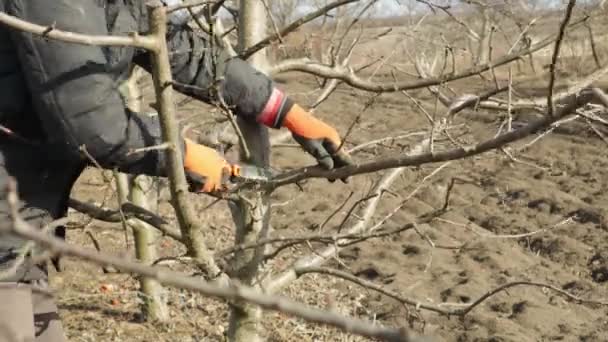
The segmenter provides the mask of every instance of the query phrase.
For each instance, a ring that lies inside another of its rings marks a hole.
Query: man
[[[90,160],[82,154],[81,145],[103,168],[116,168],[125,173],[166,176],[166,159],[163,151],[151,151],[139,154],[127,154],[130,150],[161,144],[161,134],[157,117],[141,115],[126,108],[117,88],[128,76],[131,62],[150,70],[148,53],[131,48],[92,47],[49,40],[0,26],[0,121],[4,133],[0,134],[0,185],[4,190],[8,176],[16,178],[21,202],[20,214],[33,226],[40,227],[66,214],[68,198],[72,185]],[[221,51],[212,51],[209,43],[184,24],[184,11],[172,14],[167,40],[171,53],[171,64],[176,90],[208,103],[215,99],[213,82],[222,79],[217,86],[225,101],[239,117],[274,128],[287,127],[301,146],[327,168],[349,165],[349,156],[339,150],[340,138],[335,129],[316,119],[291,100],[265,76],[238,58],[226,59]],[[96,35],[125,35],[131,32],[145,33],[148,27],[145,0],[0,0],[0,11],[40,25],[53,25],[63,30]],[[0,281],[0,341],[65,341],[53,299],[31,290],[31,285],[45,287],[47,274],[44,266],[25,263]],[[222,189],[222,173],[229,163],[212,149],[183,138],[182,147],[185,169],[192,183],[199,186],[200,191],[210,192]],[[13,236],[0,235],[0,273],[11,266],[25,242]],[[4,192],[0,198],[0,224],[11,224]],[[213,60],[218,59],[218,74],[214,74]]]

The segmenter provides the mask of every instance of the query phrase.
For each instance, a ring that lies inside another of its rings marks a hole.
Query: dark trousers
[[[33,228],[41,228],[55,219],[65,216],[68,208],[67,203],[72,185],[82,170],[81,162],[52,161],[44,152],[43,148],[14,142],[0,135],[0,224],[5,228],[12,223],[9,213],[6,188],[7,180],[11,177],[16,180],[20,200],[19,213]],[[0,233],[0,273],[3,277],[0,281],[0,342],[18,341],[55,342],[65,341],[58,314],[53,298],[40,292],[31,290],[32,284],[36,288],[45,288],[47,283],[46,265],[33,265],[27,262],[19,266],[14,273],[7,274],[7,270],[13,265],[15,257],[20,253],[26,241],[10,234]],[[60,236],[65,236],[65,229],[61,226],[54,232]],[[36,247],[32,253],[36,253]]]

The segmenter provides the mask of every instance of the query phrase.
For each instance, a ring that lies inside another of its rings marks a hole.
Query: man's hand
[[[335,129],[304,110],[295,103],[293,108],[287,113],[283,121],[283,125],[291,131],[294,138],[302,147],[306,151],[316,158],[319,164],[326,169],[332,169],[354,164],[350,157],[341,146],[341,138]]]
[[[190,191],[195,192],[203,192],[207,193],[226,190],[232,167],[218,152],[213,149],[194,142],[185,138],[185,151],[184,166],[190,185]]]

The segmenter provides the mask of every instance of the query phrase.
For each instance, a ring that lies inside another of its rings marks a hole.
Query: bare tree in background
[[[299,0],[268,0],[268,3],[272,17],[275,21],[278,27],[285,27],[295,19],[298,13],[298,9],[305,4],[305,1]]]

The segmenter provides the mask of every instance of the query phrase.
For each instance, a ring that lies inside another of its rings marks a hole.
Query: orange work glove
[[[196,143],[186,138],[185,141],[184,166],[190,185],[190,191],[195,192],[206,192],[206,193],[226,190],[231,171],[231,165],[215,150],[206,146]]]
[[[282,125],[290,130],[294,138],[302,147],[306,151],[316,158],[319,164],[326,169],[332,169],[354,164],[350,157],[341,147],[341,139],[337,131],[332,127],[318,119],[295,103],[283,119]]]

